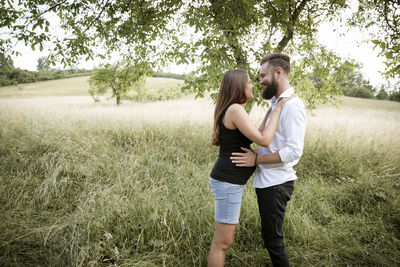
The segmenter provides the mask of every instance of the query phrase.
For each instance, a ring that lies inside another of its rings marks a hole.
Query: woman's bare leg
[[[237,224],[227,224],[215,222],[215,231],[208,258],[208,267],[222,267],[224,264],[226,252],[233,243],[234,238],[234,234]]]

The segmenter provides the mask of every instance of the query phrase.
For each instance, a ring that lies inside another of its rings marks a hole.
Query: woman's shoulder
[[[225,126],[229,126],[226,128],[233,130],[233,126],[236,130],[237,127],[235,125],[235,121],[243,119],[242,118],[244,113],[247,114],[243,106],[239,104],[235,103],[233,103],[227,108],[225,113],[224,120]]]
[[[229,107],[228,107],[226,112],[229,113],[239,113],[245,111],[244,107],[240,104],[236,103],[231,104]]]

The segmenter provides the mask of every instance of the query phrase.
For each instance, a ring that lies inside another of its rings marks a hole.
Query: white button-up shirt
[[[293,166],[297,164],[302,154],[304,144],[304,140],[306,128],[307,114],[304,104],[297,96],[286,103],[283,108],[275,135],[271,142],[269,147],[260,147],[259,153],[258,155],[268,154],[278,152],[280,156],[282,163],[270,164],[259,164],[257,167],[254,178],[254,188],[263,188],[281,184],[297,179]],[[279,97],[279,98],[291,96],[294,93],[293,88],[287,88]],[[273,112],[276,107],[278,102],[275,96],[271,100]],[[267,121],[267,125],[269,121],[272,113],[271,113]]]

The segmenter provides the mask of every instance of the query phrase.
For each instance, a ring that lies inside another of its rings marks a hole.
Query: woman
[[[210,175],[210,185],[215,201],[215,231],[208,258],[208,266],[223,266],[227,249],[233,244],[234,234],[239,218],[243,189],[244,185],[255,170],[255,167],[237,167],[231,162],[230,157],[232,152],[242,152],[241,147],[249,148],[252,142],[265,147],[269,145],[273,138],[278,125],[281,111],[284,105],[290,98],[286,98],[279,102],[277,106],[271,115],[270,121],[266,127],[260,127],[260,130],[256,129],[251,123],[245,108],[247,101],[253,98],[252,91],[254,87],[246,71],[242,70],[232,70],[225,73],[220,88],[214,113],[214,123],[212,139],[212,144],[220,147],[219,157]],[[264,125],[271,111],[269,110],[266,115],[264,121]]]

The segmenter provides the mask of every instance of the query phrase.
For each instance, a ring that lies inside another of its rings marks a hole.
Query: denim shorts
[[[214,197],[215,205],[215,221],[220,223],[231,224],[238,224],[241,206],[242,196],[244,185],[233,184],[217,180],[210,177],[210,186]]]

